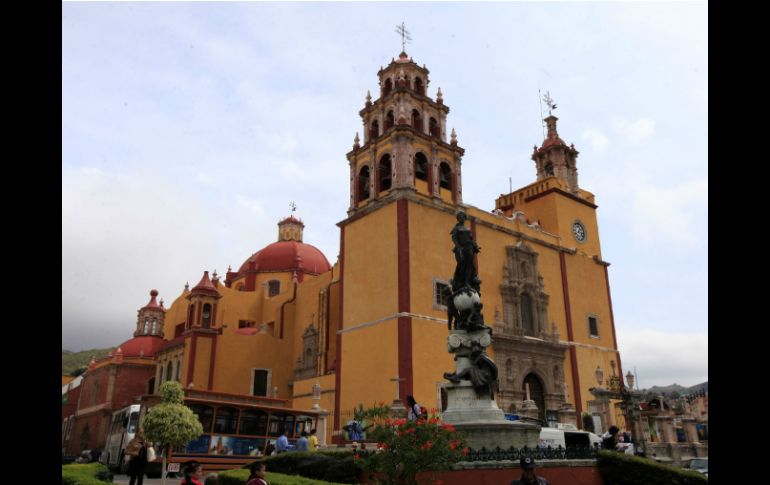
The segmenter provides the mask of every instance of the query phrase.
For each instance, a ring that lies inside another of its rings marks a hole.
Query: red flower
[[[450,445],[451,450],[456,450],[458,446],[458,442],[459,441],[455,440],[451,442]]]
[[[467,456],[468,452],[469,454],[469,449],[468,447],[464,447],[462,451],[464,456]]]

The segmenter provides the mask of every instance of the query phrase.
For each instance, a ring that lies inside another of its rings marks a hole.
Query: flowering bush
[[[419,472],[449,470],[453,464],[461,460],[469,452],[464,438],[451,424],[443,423],[434,415],[425,420],[409,421],[405,419],[375,419],[375,425],[370,435],[377,440],[377,451],[364,459],[364,469],[371,473],[378,473],[387,477],[386,484],[413,485],[418,484],[416,477]]]

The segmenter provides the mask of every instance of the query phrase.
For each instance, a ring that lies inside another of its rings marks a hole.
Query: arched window
[[[268,297],[272,297],[278,295],[280,292],[280,281],[278,280],[272,280],[268,281]]]
[[[431,117],[429,120],[429,131],[430,135],[436,138],[440,138],[440,128],[438,123],[436,119]]]
[[[163,366],[162,364],[158,366],[159,368],[158,380],[159,384],[163,382]]]
[[[238,409],[229,407],[219,407],[216,412],[216,417],[214,423],[214,433],[220,433],[235,434],[237,429],[238,415]]]
[[[366,200],[370,197],[370,172],[369,167],[370,166],[366,165],[361,168],[358,176],[357,187],[357,194],[356,203]]]
[[[392,90],[392,82],[390,78],[387,78],[384,84],[382,96],[385,96],[389,94]]]
[[[451,169],[447,163],[444,162],[440,164],[439,170],[440,182],[440,187],[448,190],[452,190],[452,173]]]
[[[522,327],[524,331],[525,335],[531,336],[535,336],[535,329],[533,315],[532,301],[530,295],[524,292],[521,296],[521,309]]]
[[[176,367],[175,380],[179,382],[181,382],[180,376],[181,372],[181,363],[182,365],[181,359],[179,360],[177,360]]]
[[[155,378],[153,377],[152,377],[148,380],[147,389],[147,394],[151,394],[150,395],[154,393],[155,382]]]
[[[370,139],[374,139],[378,137],[379,137],[379,125],[378,120],[374,120],[371,125],[370,134]]]
[[[378,171],[378,191],[380,192],[391,189],[392,175],[392,171],[390,155],[386,153],[381,159],[379,164]]]
[[[553,166],[551,162],[549,162],[545,165],[544,169],[546,177],[547,176],[553,176],[554,174]]]
[[[169,381],[173,379],[173,364],[170,360],[167,364],[166,371],[166,380]]]
[[[195,312],[194,304],[190,304],[189,306],[188,315],[187,328],[189,329],[193,325],[194,319],[194,310]]]
[[[415,77],[414,84],[414,90],[417,94],[424,95],[424,89],[421,78],[419,77]]]
[[[428,162],[426,157],[423,153],[419,152],[415,156],[415,178],[421,180],[428,181],[429,171],[429,167]]]
[[[211,304],[207,303],[203,305],[202,320],[202,324],[203,328],[210,328],[211,324],[212,317],[211,312]]]
[[[386,131],[391,128],[394,124],[394,115],[392,110],[387,112],[385,120],[384,131]]]
[[[147,316],[144,321],[143,329],[142,330],[142,334],[147,334],[149,330],[149,319]]]
[[[214,411],[212,407],[210,406],[199,404],[192,404],[188,406],[195,413],[202,425],[203,433],[210,433],[213,419],[212,420]]]
[[[527,387],[529,390],[530,399],[534,401],[538,409],[539,418],[543,421],[545,421],[546,412],[543,386],[539,378],[535,374],[531,373],[526,376],[522,390],[523,390],[526,398]]]
[[[152,322],[151,333],[151,334],[156,335],[158,332],[158,323],[157,318],[153,318]]]
[[[412,124],[412,125],[417,131],[421,133],[423,132],[422,119],[421,119],[419,111],[413,108],[411,116]]]

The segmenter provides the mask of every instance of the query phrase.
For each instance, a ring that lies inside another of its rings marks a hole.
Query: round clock
[[[573,235],[577,241],[581,242],[585,242],[586,238],[586,231],[584,227],[581,223],[577,221],[573,223],[572,230]]]

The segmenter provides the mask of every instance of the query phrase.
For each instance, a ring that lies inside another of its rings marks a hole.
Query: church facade
[[[483,210],[462,199],[462,161],[464,153],[453,130],[447,135],[448,108],[439,89],[434,99],[427,95],[430,72],[403,53],[378,72],[379,97],[368,96],[360,114],[365,129],[346,156],[350,170],[349,209],[338,225],[340,237],[339,259],[332,265],[318,249],[303,241],[304,222],[292,216],[278,222],[278,240],[248,257],[235,272],[231,267],[223,277],[205,272],[194,287],[186,286],[168,308],[152,301],[140,310],[134,338],[120,346],[135,350],[137,338],[148,340],[135,360],[154,365],[143,383],[149,395],[165,380],[178,380],[186,389],[239,396],[262,396],[296,409],[311,409],[314,383],[320,385],[320,407],[331,412],[326,436],[342,428],[345,414],[356,407],[413,395],[424,407],[442,409],[443,373],[455,369],[447,349],[447,295],[455,265],[450,234],[458,209],[466,212],[474,238],[482,250],[476,258],[485,323],[494,329],[490,354],[499,369],[498,405],[506,412],[519,413],[525,398],[535,402],[542,421],[557,421],[559,410],[587,411],[596,368],[622,370],[616,342],[607,266],[601,255],[594,195],[578,186],[576,149],[559,138],[556,116],[547,117],[548,136],[532,155],[535,177],[531,184],[497,198],[494,211]],[[89,375],[115,363],[115,355],[91,365],[82,382],[83,396],[90,396]],[[91,408],[99,403],[88,397]]]

